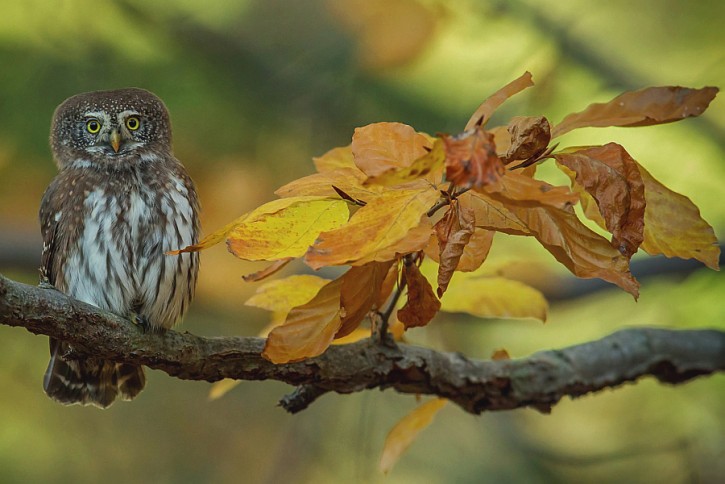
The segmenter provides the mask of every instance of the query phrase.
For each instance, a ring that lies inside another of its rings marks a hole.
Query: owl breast
[[[184,182],[185,178],[169,173],[137,170],[118,177],[109,177],[105,183],[96,184],[93,190],[84,192],[82,199],[84,219],[80,236],[70,251],[67,264],[63,271],[66,293],[78,299],[126,317],[139,316],[152,327],[171,328],[185,312],[193,295],[198,267],[198,255],[186,253],[178,256],[166,255],[166,252],[196,243],[197,217],[193,187]]]

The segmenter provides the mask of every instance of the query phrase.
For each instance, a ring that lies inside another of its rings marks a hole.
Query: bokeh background
[[[538,85],[511,99],[496,115],[491,125],[504,124],[511,115],[546,115],[554,122],[592,102],[603,102],[623,91],[652,85],[725,86],[725,2],[670,0],[611,1],[575,0],[392,0],[90,1],[0,0],[0,273],[35,284],[40,250],[37,210],[43,192],[55,173],[46,140],[52,111],[64,98],[82,91],[135,86],[151,89],[166,101],[173,119],[176,153],[196,180],[204,209],[203,224],[207,232],[272,198],[274,188],[312,171],[311,157],[349,143],[353,128],[377,121],[400,121],[430,133],[460,131],[473,110],[492,92],[529,69]],[[725,477],[725,378],[721,375],[674,388],[648,381],[559,404],[549,416],[526,410],[472,417],[449,404],[385,479],[376,469],[386,431],[418,403],[411,397],[376,391],[350,396],[328,395],[297,416],[288,416],[275,402],[291,388],[277,382],[244,382],[220,400],[208,401],[208,383],[180,381],[150,370],[148,387],[134,403],[118,403],[108,410],[58,406],[42,395],[41,380],[47,361],[47,340],[14,328],[0,327],[0,482],[721,482]],[[634,267],[643,285],[639,303],[617,288],[573,279],[531,240],[497,237],[491,261],[546,291],[553,303],[547,325],[531,321],[483,321],[460,316],[438,318],[429,328],[410,332],[411,341],[484,359],[502,347],[515,357],[599,338],[625,326],[725,327],[725,276],[693,264],[637,256]],[[692,198],[721,239],[725,238],[725,102],[718,97],[703,118],[650,128],[577,130],[561,140],[567,145],[619,141],[662,182]],[[182,328],[203,335],[254,335],[267,323],[267,314],[242,305],[256,288],[239,277],[261,267],[235,259],[220,246],[203,252],[199,295]],[[285,273],[305,271],[293,264]]]

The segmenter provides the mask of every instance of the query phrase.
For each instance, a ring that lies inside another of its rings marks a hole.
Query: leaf
[[[481,228],[475,227],[472,235],[468,242],[463,249],[463,253],[455,269],[456,271],[465,272],[471,272],[477,270],[483,263],[486,259],[490,250],[495,232]],[[425,249],[425,254],[438,264],[440,261],[440,249],[439,251],[437,236],[431,236],[429,244]]]
[[[305,261],[310,267],[317,269],[323,266],[348,264],[359,265],[375,260],[385,260],[396,243],[403,241],[412,230],[421,225],[421,218],[439,197],[439,192],[427,183],[422,181],[417,188],[387,190],[368,200],[367,205],[356,211],[347,224],[319,235],[318,239],[305,256]],[[428,236],[423,232],[415,242],[420,242],[424,247]],[[377,257],[381,252],[385,252],[386,258]]]
[[[397,319],[404,324],[406,329],[413,327],[418,327],[427,325],[437,313],[441,306],[441,302],[437,299],[429,282],[421,273],[417,265],[413,263],[404,264],[404,276],[407,283],[408,291],[407,303],[397,313]]]
[[[584,111],[568,115],[557,125],[552,129],[552,139],[560,136],[574,129],[585,127],[602,127],[615,126],[624,127],[645,126],[673,122],[689,117],[698,116],[705,111],[718,92],[718,87],[707,87],[700,89],[694,89],[676,86],[665,86],[663,87],[651,87],[635,91],[626,92],[605,103],[597,103],[589,105]]]
[[[269,334],[261,356],[276,364],[298,361],[320,355],[329,347],[341,325],[340,297],[343,278],[339,278],[325,284],[309,302],[291,309],[283,325],[275,327]]]
[[[249,214],[243,221],[235,226],[227,235],[228,250],[238,257],[247,260],[272,260],[303,256],[310,245],[314,243],[319,233],[336,228],[347,222],[349,215],[349,208],[344,200],[321,197],[295,197],[276,200],[263,205]]]
[[[351,147],[356,166],[369,177],[379,176],[391,168],[403,168],[409,166],[416,160],[424,156],[429,152],[425,148],[431,148],[431,142],[429,137],[416,131],[410,126],[400,123],[391,123],[386,122],[372,124],[355,129]]]
[[[314,298],[321,288],[330,282],[330,280],[311,275],[293,275],[285,278],[269,281],[259,286],[254,295],[249,298],[245,303],[246,306],[256,307],[277,313],[282,313],[285,315],[294,307],[304,304]]]
[[[509,354],[506,349],[501,348],[496,350],[492,353],[491,360],[495,361],[510,360],[511,358]]]
[[[527,71],[520,77],[506,85],[488,98],[477,108],[465,126],[464,131],[467,131],[478,125],[482,126],[486,124],[492,115],[494,111],[510,97],[533,85],[531,73]]]
[[[441,398],[436,398],[425,403],[419,406],[397,423],[391,430],[386,437],[379,467],[382,472],[387,474],[393,467],[400,457],[407,449],[417,437],[419,433],[431,424],[435,416],[446,404],[448,400]]]
[[[533,318],[545,322],[548,309],[548,305],[543,295],[537,290],[521,282],[501,277],[476,275],[469,273],[457,279],[450,287],[445,296],[441,301],[441,311],[450,312],[462,312],[483,318]]]
[[[458,201],[453,201],[445,215],[435,226],[439,249],[439,267],[437,279],[437,294],[440,299],[446,289],[473,234],[475,227],[475,215],[472,209],[465,207],[460,207]]]
[[[544,152],[549,144],[551,138],[550,125],[547,119],[542,116],[530,117],[522,117],[518,116],[511,119],[506,129],[510,135],[510,142],[506,154],[502,159],[505,164],[515,160],[526,160],[534,157]]]
[[[341,314],[342,325],[335,337],[336,339],[346,336],[356,329],[369,312],[376,309],[382,287],[393,261],[389,260],[384,262],[371,262],[359,267],[351,267],[344,275],[341,289],[340,304],[343,310]]]
[[[244,222],[251,213],[246,213],[218,230],[204,237],[199,243],[185,247],[181,249],[166,252],[167,255],[178,255],[187,252],[194,252],[206,249],[219,243],[226,238],[229,233],[238,225]]]
[[[517,204],[527,206],[533,206],[548,205],[556,208],[567,209],[579,201],[578,195],[565,186],[553,186],[543,181],[534,179],[530,176],[517,172],[508,171],[496,182],[475,191],[484,191],[490,194],[495,198],[506,204]]]
[[[432,147],[429,152],[412,162],[410,165],[398,168],[391,168],[377,176],[371,177],[364,183],[367,185],[373,184],[386,186],[399,185],[422,178],[426,179],[433,183],[441,176],[441,172],[444,165],[445,155],[442,142],[439,138],[435,138]]]
[[[476,188],[497,182],[504,173],[505,169],[503,164],[496,154],[496,149],[493,139],[493,135],[479,126],[455,136],[442,135],[446,157],[445,163],[446,169],[446,178],[457,186],[468,188],[472,187]]]
[[[621,145],[610,143],[603,146],[571,149],[566,152],[554,154],[554,158],[562,165],[575,173],[574,180],[588,192],[594,199],[608,231],[613,234],[612,245],[628,258],[636,253],[644,238],[645,188],[637,164]]]
[[[353,157],[351,146],[349,145],[344,147],[337,147],[330,150],[321,156],[313,158],[313,162],[318,172],[323,173],[337,170],[343,168],[356,168]]]
[[[676,257],[684,259],[695,258],[713,270],[719,270],[720,249],[712,227],[702,219],[698,208],[690,199],[667,188],[658,181],[642,166],[638,165],[644,184],[647,203],[644,218],[644,241],[641,247],[651,255],[663,254],[668,257]]]
[[[259,271],[249,274],[241,276],[245,282],[257,282],[266,278],[274,274],[280,270],[295,258],[290,257],[288,258],[280,259],[269,265],[265,268]]]
[[[397,261],[391,265],[381,285],[375,305],[376,307],[380,308],[387,302],[398,283],[398,279],[399,265]]]
[[[363,187],[362,182],[366,179],[366,175],[356,168],[340,168],[334,171],[327,171],[307,176],[293,181],[277,189],[274,193],[281,197],[315,196],[336,198],[340,197],[338,193],[332,186],[336,187],[356,199],[360,199],[364,200],[375,195],[380,191],[375,187]]]
[[[241,380],[237,380],[226,378],[212,384],[208,396],[209,401],[215,400],[220,398],[241,383]]]

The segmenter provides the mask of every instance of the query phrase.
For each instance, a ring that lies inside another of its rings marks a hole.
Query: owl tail
[[[63,359],[70,349],[69,344],[50,338],[50,345],[51,358],[44,379],[44,390],[48,396],[60,403],[68,405],[72,404],[93,405],[101,408],[105,408],[111,405],[117,397],[126,400],[131,400],[142,390],[145,384],[145,378],[142,366],[119,363],[89,358],[70,360]]]

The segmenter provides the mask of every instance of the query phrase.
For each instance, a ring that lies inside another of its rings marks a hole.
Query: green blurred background
[[[354,128],[371,122],[399,121],[431,133],[460,131],[472,111],[492,92],[529,69],[537,85],[506,103],[491,124],[503,124],[512,115],[547,115],[552,121],[624,91],[650,85],[725,86],[725,2],[671,0],[609,1],[339,0],[155,1],[102,2],[87,0],[0,2],[0,273],[35,284],[40,250],[37,210],[43,191],[55,173],[47,143],[50,115],[64,98],[82,91],[137,86],[154,91],[167,103],[174,123],[175,151],[198,183],[207,233],[270,198],[274,188],[312,171],[311,157],[348,142]],[[721,375],[674,388],[649,381],[559,404],[549,417],[525,410],[472,417],[449,404],[385,479],[376,466],[387,430],[417,404],[415,398],[377,391],[351,396],[327,395],[299,415],[289,416],[274,404],[290,388],[280,383],[244,382],[220,400],[208,401],[208,383],[180,381],[150,370],[148,387],[134,403],[118,403],[108,410],[59,406],[42,395],[41,381],[47,360],[47,340],[13,328],[0,327],[0,482],[715,482],[725,480],[725,378]],[[725,277],[718,273],[661,259],[636,259],[644,290],[638,303],[618,289],[576,281],[555,265],[553,259],[529,240],[498,236],[491,259],[552,296],[550,321],[484,321],[461,317],[441,317],[428,328],[410,332],[411,341],[484,359],[501,347],[515,357],[598,338],[624,326],[725,327]],[[702,118],[652,128],[580,130],[562,139],[565,144],[621,143],[662,182],[693,199],[722,240],[725,235],[725,102],[717,98]],[[205,335],[255,335],[266,323],[267,314],[242,306],[256,288],[239,277],[261,267],[235,259],[220,246],[203,253],[199,295],[182,329]],[[305,270],[298,264],[286,273]]]

